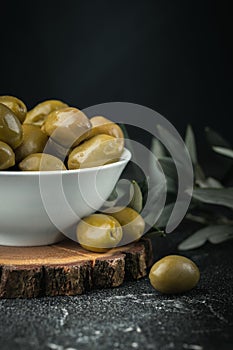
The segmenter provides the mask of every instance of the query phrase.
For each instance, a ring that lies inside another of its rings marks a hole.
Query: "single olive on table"
[[[169,294],[173,294],[182,293],[190,290],[196,286],[198,282],[200,277],[200,273],[198,268],[196,264],[191,260],[185,257],[176,255],[171,255],[163,258],[155,263],[152,267],[149,274],[149,278],[152,286],[157,290],[162,293]]]
[[[102,214],[94,214],[82,219],[77,226],[76,233],[78,241],[83,248],[90,251],[97,252],[105,252],[112,248],[116,247],[122,239],[122,229],[118,221],[114,218],[108,215]]]

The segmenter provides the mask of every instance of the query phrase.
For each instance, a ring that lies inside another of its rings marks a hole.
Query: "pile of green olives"
[[[68,106],[66,103],[58,100],[48,100],[40,103],[29,111],[23,102],[18,98],[11,96],[0,96],[0,170],[42,171],[63,170],[69,170],[99,166],[110,163],[115,162],[120,158],[124,148],[124,138],[122,130],[118,125],[106,118],[101,116],[95,116],[89,119],[83,112],[76,108]]]
[[[87,250],[100,253],[106,252],[112,248],[137,241],[143,235],[145,227],[144,219],[134,209],[127,207],[114,207],[110,214],[106,213],[96,213],[82,219],[77,225],[76,234],[77,240],[82,247]]]

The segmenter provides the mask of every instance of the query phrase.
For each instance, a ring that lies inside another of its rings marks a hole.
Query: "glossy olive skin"
[[[19,169],[23,171],[49,171],[66,170],[66,168],[64,164],[60,159],[48,154],[42,153],[34,153],[36,154],[31,154],[24,159],[19,163]]]
[[[124,137],[123,133],[121,129],[117,124],[106,118],[102,116],[95,116],[90,119],[92,126],[91,130],[88,136],[88,138],[90,138],[99,134],[106,134],[108,135],[122,140],[123,145],[124,143]]]
[[[198,282],[200,277],[200,273],[198,268],[194,262],[186,257],[174,255],[170,255],[163,258],[155,263],[152,267],[149,274],[149,278],[152,285],[155,289],[162,293],[169,294],[176,294],[185,292],[190,290],[195,287]]]
[[[141,215],[133,209],[128,207],[116,207],[108,209],[104,212],[108,213],[118,221],[122,227],[123,231],[123,235],[121,243],[121,245],[124,245],[139,240],[142,236],[144,232],[145,228],[145,222]]]
[[[0,170],[4,170],[9,168],[15,165],[15,155],[11,147],[7,144],[1,141],[0,142]]]
[[[71,169],[87,168],[99,166],[117,161],[120,157],[123,151],[123,147],[122,143],[118,141],[118,139],[108,135],[101,134],[95,136],[88,140],[83,142],[82,144],[73,149],[68,158],[68,168]]]
[[[94,214],[82,219],[77,226],[76,235],[77,235],[77,239],[80,244],[84,249],[89,250],[95,252],[105,252],[112,248],[116,247],[121,240],[122,236],[122,230],[120,225],[118,221],[112,217],[108,215],[100,214]]]
[[[8,144],[11,148],[15,149],[16,148],[22,143],[23,139],[23,133],[21,124],[18,119],[15,115],[8,107],[3,104],[0,103],[0,141],[2,141]]]
[[[33,125],[24,124],[23,126],[22,124],[23,134],[23,141],[19,147],[15,149],[16,162],[18,163],[29,155],[35,153],[42,153],[46,144],[48,140],[48,136],[40,129],[40,127]]]
[[[89,120],[85,114],[81,111],[76,108],[68,107],[69,108],[64,108],[53,112],[48,115],[41,129],[57,143],[65,147],[75,146],[85,139],[87,133],[91,128],[91,124]]]
[[[57,143],[50,137],[49,137],[45,147],[44,152],[52,155],[56,157],[57,157],[63,161],[65,160],[68,155],[71,151],[69,147],[65,147]]]
[[[11,109],[13,113],[14,113],[21,123],[23,123],[25,119],[27,112],[27,108],[23,102],[19,99],[15,97],[11,96],[0,96],[0,103],[4,104],[5,105],[10,109]]]
[[[53,111],[58,110],[62,108],[68,107],[69,106],[65,103],[61,101],[57,100],[47,100],[42,102],[37,105],[27,113],[26,118],[24,122],[26,124],[31,124],[39,126],[42,126],[47,116]]]

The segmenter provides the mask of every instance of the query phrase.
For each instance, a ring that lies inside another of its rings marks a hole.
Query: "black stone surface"
[[[201,278],[197,287],[188,293],[178,296],[168,295],[161,295],[152,288],[147,278],[134,282],[129,282],[118,288],[91,292],[86,295],[74,297],[61,297],[26,300],[0,300],[0,349],[5,350],[50,349],[54,350],[119,349],[156,349],[163,350],[178,349],[207,350],[218,349],[233,349],[233,241],[229,241],[219,245],[206,245],[200,249],[191,251],[184,255],[191,257],[199,266],[201,273]],[[182,239],[182,234],[178,233],[166,238],[156,238],[154,245],[156,259],[167,254],[174,253],[177,240]]]

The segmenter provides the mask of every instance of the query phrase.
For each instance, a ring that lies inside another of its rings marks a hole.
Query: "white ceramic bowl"
[[[64,237],[63,233],[70,235],[69,228],[76,224],[83,217],[89,215],[99,209],[110,195],[128,161],[132,158],[129,151],[125,149],[120,160],[118,162],[98,167],[82,169],[78,170],[33,172],[0,171],[0,245],[15,246],[34,246],[51,244],[62,240]]]

